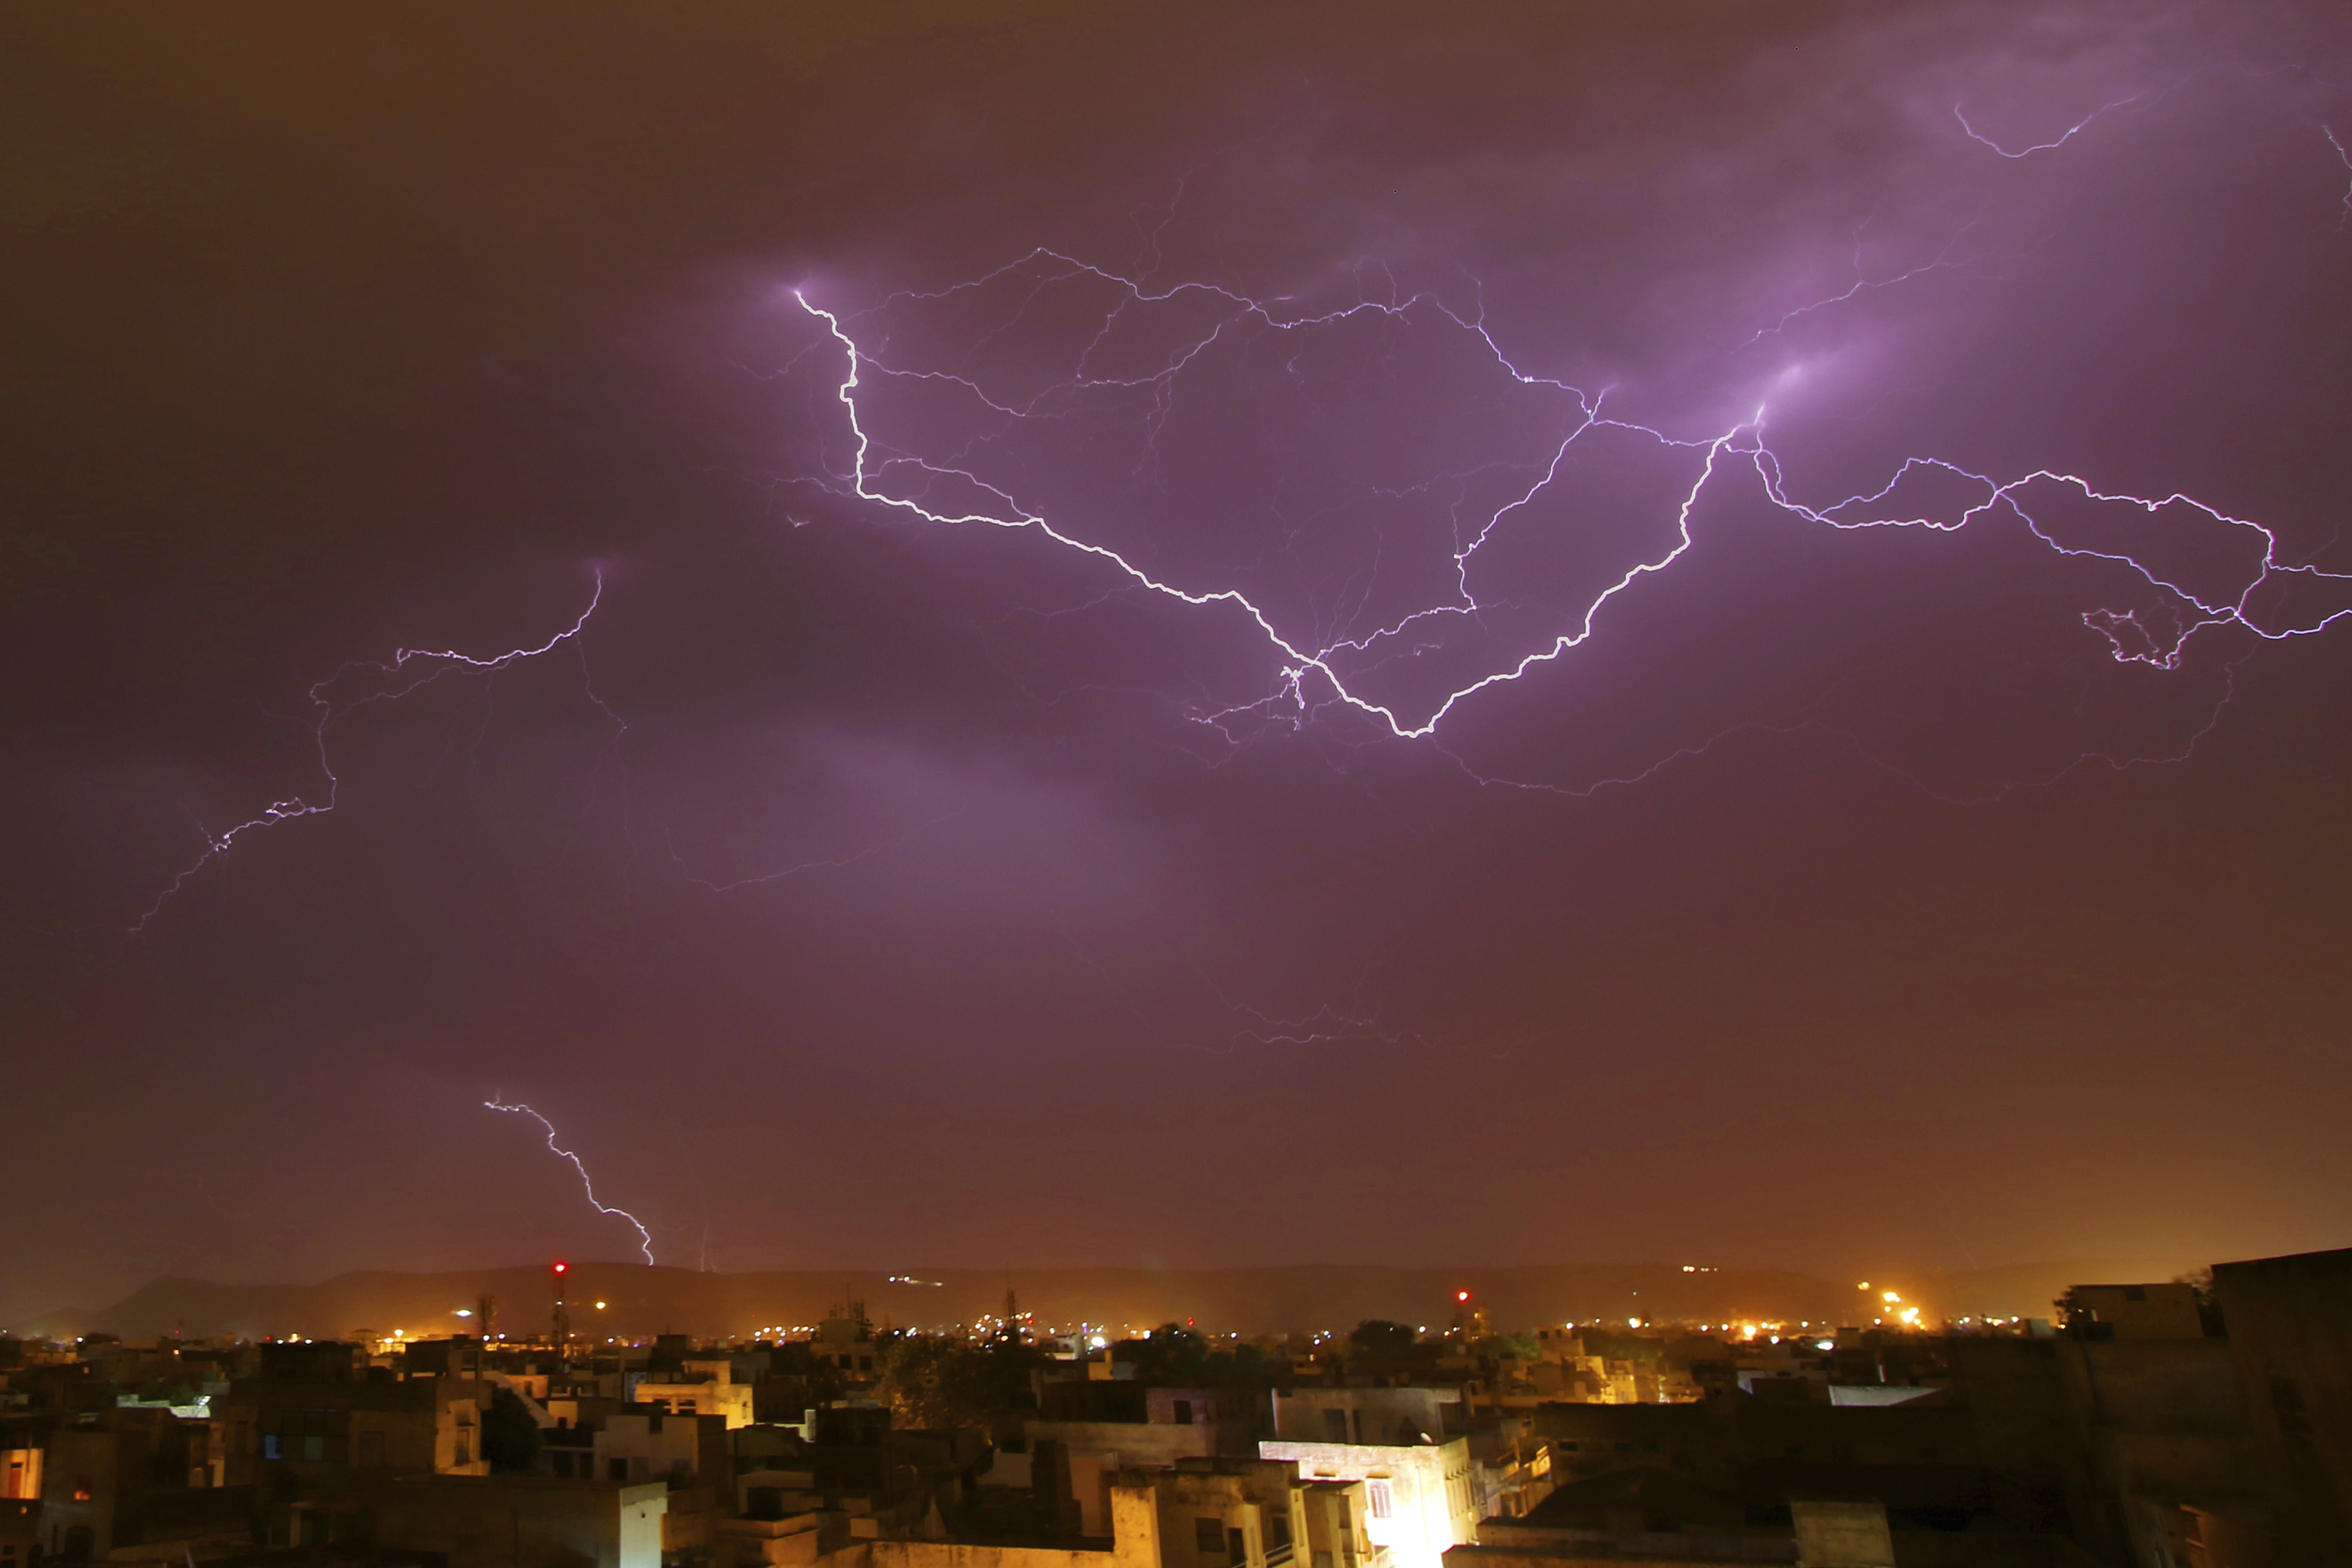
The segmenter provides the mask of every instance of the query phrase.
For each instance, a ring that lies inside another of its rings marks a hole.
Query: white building
[[[1371,1548],[1385,1552],[1388,1568],[1442,1568],[1443,1554],[1452,1545],[1475,1543],[1476,1524],[1467,1439],[1456,1438],[1444,1443],[1385,1446],[1279,1441],[1260,1442],[1260,1458],[1295,1463],[1302,1480],[1362,1481],[1365,1485],[1365,1537]]]
[[[730,1430],[750,1426],[753,1420],[754,1390],[751,1384],[733,1381],[731,1361],[722,1358],[688,1360],[680,1371],[630,1374],[627,1393],[632,1401],[665,1414],[719,1415]]]

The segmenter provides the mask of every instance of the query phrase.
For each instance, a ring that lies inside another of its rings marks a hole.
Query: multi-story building
[[[628,1374],[629,1397],[635,1403],[667,1415],[719,1416],[730,1430],[751,1425],[754,1418],[754,1385],[735,1380],[733,1361],[724,1356],[689,1359],[675,1369],[666,1368]]]
[[[1364,1539],[1373,1550],[1367,1557],[1373,1568],[1438,1568],[1447,1548],[1477,1540],[1468,1441],[1459,1437],[1442,1442],[1404,1445],[1374,1445],[1267,1441],[1258,1444],[1261,1458],[1293,1463],[1303,1479],[1364,1482]]]
[[[232,1486],[268,1481],[278,1477],[318,1478],[342,1471],[488,1475],[490,1467],[482,1447],[481,1425],[495,1393],[489,1384],[454,1376],[399,1380],[387,1376],[320,1381],[261,1379],[237,1381],[215,1406],[215,1420],[226,1434],[226,1482]]]
[[[699,1478],[732,1484],[724,1418],[714,1415],[670,1415],[656,1410],[625,1408],[605,1416],[593,1436],[593,1478],[617,1484],[636,1484],[655,1479],[685,1481]]]

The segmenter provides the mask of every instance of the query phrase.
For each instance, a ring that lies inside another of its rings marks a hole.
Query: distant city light
[[[455,1310],[454,1315],[461,1319],[471,1318],[473,1314],[472,1310],[467,1309]]]
[[[1830,1351],[1835,1348],[1834,1342],[1828,1340],[1822,1340],[1817,1342],[1816,1348],[1822,1351]]]

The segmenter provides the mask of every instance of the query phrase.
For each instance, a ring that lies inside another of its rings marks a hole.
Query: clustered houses
[[[1860,1330],[1559,1325],[1499,1334],[1466,1307],[1440,1336],[1369,1321],[1349,1337],[1242,1342],[1173,1329],[1116,1344],[1032,1338],[1011,1313],[992,1341],[961,1343],[876,1335],[854,1303],[805,1340],[698,1344],[679,1335],[625,1347],[450,1339],[402,1344],[0,1342],[0,1568],[100,1562],[209,1568],[1575,1568],[1790,1563],[1812,1568],[2287,1568],[2352,1562],[2352,1251],[2219,1266],[2210,1289],[2164,1283],[2078,1286],[2052,1321],[1964,1331],[1897,1322]]]

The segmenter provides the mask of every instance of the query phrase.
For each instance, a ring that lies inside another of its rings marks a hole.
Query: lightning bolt
[[[538,1122],[545,1131],[547,1146],[551,1152],[571,1163],[581,1179],[587,1200],[600,1214],[623,1218],[637,1232],[641,1250],[648,1266],[656,1262],[647,1228],[635,1215],[626,1210],[603,1204],[595,1194],[592,1180],[579,1154],[559,1146],[555,1127],[544,1116],[527,1105],[520,1102],[509,1104],[494,1098],[483,1102],[484,1108],[505,1113],[526,1116]]]
[[[2144,90],[2106,102],[2082,118],[2054,140],[2011,150],[1979,132],[1969,120],[1960,103],[1955,102],[1952,112],[1969,138],[1990,149],[2003,158],[2015,160],[2063,146],[2095,121],[2111,111],[2141,101],[2151,95]]]
[[[307,688],[306,698],[311,715],[306,728],[326,787],[318,800],[300,795],[270,803],[257,816],[216,833],[205,832],[204,851],[163,888],[129,930],[134,934],[144,930],[174,895],[211,863],[227,854],[240,839],[259,829],[333,812],[338,803],[342,782],[333,766],[328,742],[329,731],[347,714],[373,703],[397,700],[451,674],[465,672],[492,675],[516,663],[536,658],[579,639],[602,600],[604,585],[602,571],[596,571],[588,603],[572,624],[541,643],[483,658],[454,650],[400,648],[387,660],[352,660]],[[353,674],[370,674],[386,684],[356,696],[338,696],[338,690]],[[617,724],[618,717],[589,689],[589,702]]]
[[[2352,174],[2352,152],[2348,152],[2331,126],[2323,123],[2320,128],[2324,136],[2346,168],[2348,174]],[[2337,232],[2343,232],[2347,225],[2352,225],[2352,181],[2347,181],[2347,186],[2340,203],[2340,214],[2336,226]]]
[[[1126,271],[1045,247],[944,290],[900,290],[865,310],[837,310],[796,289],[792,297],[815,331],[775,378],[838,356],[831,394],[849,434],[848,467],[813,482],[925,525],[1020,533],[1100,568],[1104,584],[1090,603],[1140,594],[1232,621],[1265,652],[1267,684],[1250,700],[1194,703],[1185,717],[1235,750],[1269,727],[1297,731],[1336,710],[1370,721],[1376,737],[1428,743],[1477,783],[1580,796],[1643,781],[1735,735],[1841,731],[1799,713],[1735,724],[1638,768],[1572,788],[1485,776],[1441,743],[1441,732],[1467,704],[1570,657],[1599,635],[1615,604],[1668,578],[1697,546],[1692,518],[1708,494],[1734,486],[1790,517],[1838,531],[1894,529],[1950,533],[1995,519],[2021,525],[2055,557],[2099,561],[2137,581],[2133,599],[2080,612],[2116,663],[2176,672],[2199,640],[2226,628],[2273,642],[2323,632],[2352,608],[2288,614],[2284,590],[2352,581],[2289,558],[2274,530],[2188,494],[2138,495],[2085,473],[2044,467],[2011,476],[1975,470],[1933,454],[1904,458],[1879,487],[1835,500],[1800,495],[1771,440],[1771,398],[1753,398],[1732,424],[1682,433],[1614,416],[1613,388],[1587,389],[1517,364],[1487,327],[1484,304],[1465,312],[1432,291],[1405,293],[1389,273],[1386,296],[1356,303],[1316,313],[1202,280],[1158,284],[1173,205]],[[1443,595],[1363,631],[1345,624],[1370,598],[1369,576],[1338,626],[1299,627],[1271,602],[1233,584],[1190,584],[1101,539],[1088,521],[1022,500],[1020,480],[989,479],[973,455],[991,437],[927,455],[881,437],[866,392],[881,381],[929,384],[1004,426],[1063,416],[1079,397],[1138,393],[1148,399],[1145,463],[1154,463],[1179,381],[1207,354],[1251,337],[1304,344],[1308,334],[1374,317],[1408,331],[1459,334],[1515,391],[1555,405],[1558,439],[1519,459],[1428,479],[1413,489],[1453,486],[1451,568]],[[1559,626],[1412,704],[1378,694],[1378,672],[1441,644],[1444,630],[1517,605],[1474,588],[1473,567],[1490,542],[1525,523],[1583,446],[1605,434],[1647,444],[1683,468],[1656,545],[1559,615]],[[982,374],[902,361],[885,313],[903,304],[948,300],[1001,282],[1021,287],[1020,304],[976,345],[984,348],[1066,287],[1108,287],[1116,294],[1059,382],[1022,393],[997,390]],[[329,749],[332,727],[361,706],[396,700],[452,673],[491,674],[570,643],[582,650],[585,698],[625,735],[628,727],[587,683],[583,634],[604,596],[602,574],[578,618],[542,642],[488,656],[404,647],[383,661],[355,661],[308,687],[308,731],[325,787],[272,802],[250,819],[204,836],[203,853],[163,887],[131,929],[142,931],[192,879],[256,830],[335,810],[341,785]],[[2258,560],[2221,591],[2196,585],[2131,545],[2085,545],[2055,520],[2065,507],[2190,514],[2208,532],[2245,538]],[[1138,373],[1114,375],[1096,367],[1116,328],[1158,306],[1205,307],[1208,320]],[[1961,252],[1971,219],[1932,258],[1883,277],[1865,276],[1858,228],[1851,287],[1765,319],[1749,346],[1813,315],[1937,270],[1967,268],[1980,258]],[[857,864],[933,830],[956,812],[855,854],[724,880],[695,874],[663,829],[672,861],[684,879],[717,894]],[[1979,131],[1960,101],[1951,112],[1968,137],[2010,161],[2063,148],[2102,117],[2172,89],[2167,87],[2111,99],[2047,142],[2011,148]],[[1331,1008],[1297,1019],[1255,1015],[1251,1027],[1275,1037],[1379,1031],[1376,1020]],[[1957,516],[1925,516],[1903,505],[1905,482],[1924,477],[1966,487],[1972,498]],[[1468,506],[1473,474],[1521,473],[1499,505]],[[2095,757],[2119,767],[2178,758],[2083,755],[2053,778]],[[2352,154],[2328,124],[2318,128],[2348,172]],[[930,497],[951,485],[978,499],[943,506]],[[2338,227],[2352,224],[2352,188],[2346,189]]]
[[[2157,605],[2091,608],[2080,616],[2119,662],[2177,670],[2194,639],[2219,627],[2235,627],[2271,641],[2316,634],[2352,610],[2352,605],[2298,622],[2256,610],[2263,592],[2299,583],[2345,584],[2352,577],[2288,562],[2273,530],[2184,493],[2151,497],[2105,488],[2084,475],[2047,468],[2002,478],[1930,456],[1906,458],[1878,489],[1825,501],[1793,495],[1780,458],[1768,442],[1769,403],[1715,433],[1688,437],[1605,415],[1606,389],[1591,393],[1515,364],[1483,323],[1428,293],[1309,315],[1286,315],[1270,303],[1199,281],[1162,288],[1057,251],[1041,248],[980,278],[932,293],[902,292],[852,317],[793,290],[795,303],[833,339],[845,366],[834,388],[850,435],[850,468],[827,482],[839,492],[938,527],[989,528],[1033,535],[1056,550],[1100,563],[1117,589],[1147,593],[1232,618],[1262,643],[1276,667],[1269,693],[1252,701],[1192,715],[1234,742],[1233,722],[1275,719],[1297,728],[1334,705],[1370,719],[1398,741],[1429,740],[1462,705],[1567,657],[1593,638],[1612,602],[1668,574],[1695,546],[1691,518],[1706,491],[1738,477],[1780,512],[1841,531],[1889,529],[1957,531],[1996,514],[2015,520],[2055,556],[2107,562],[2136,576],[2159,597]],[[933,458],[877,443],[862,395],[871,376],[950,384],[1001,421],[1044,417],[1047,401],[1095,391],[1150,389],[1157,421],[1173,379],[1227,335],[1244,331],[1296,335],[1370,314],[1468,336],[1516,385],[1562,401],[1567,429],[1529,486],[1487,514],[1454,550],[1451,601],[1417,609],[1364,636],[1316,639],[1282,626],[1275,613],[1235,586],[1186,587],[1017,497],[955,456]],[[1381,660],[1360,658],[1399,648],[1414,629],[1499,608],[1472,592],[1469,570],[1475,555],[1556,481],[1574,446],[1602,428],[1645,441],[1689,464],[1664,548],[1629,567],[1568,615],[1569,628],[1455,686],[1417,714],[1369,694],[1364,680]],[[974,376],[897,363],[861,342],[855,326],[897,302],[941,300],[1011,277],[1030,284],[1016,318],[1055,286],[1087,279],[1119,291],[1068,381],[1023,399],[994,396]],[[2049,519],[2052,508],[2068,500],[2158,513],[2177,507],[2259,544],[2259,563],[2226,595],[2200,592],[2128,551],[2067,542]],[[1116,379],[1088,374],[1087,360],[1123,314],[1184,297],[1221,306],[1217,321],[1146,375]],[[1972,502],[1950,521],[1905,511],[1895,498],[1905,480],[1932,475],[1973,489]],[[980,498],[961,508],[934,508],[923,497],[946,483]]]

